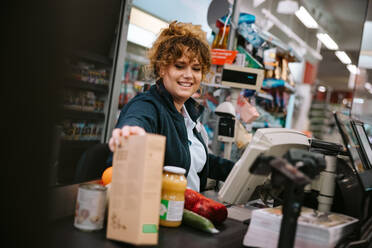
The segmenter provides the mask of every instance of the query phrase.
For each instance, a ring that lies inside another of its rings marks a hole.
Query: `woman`
[[[208,71],[211,63],[210,50],[205,34],[199,26],[174,21],[167,28],[163,30],[149,51],[150,66],[152,74],[157,80],[150,90],[133,98],[122,110],[116,127],[113,131],[109,144],[113,152],[116,145],[120,145],[120,137],[132,135],[143,135],[147,132],[159,134],[166,136],[166,148],[164,164],[185,168],[189,188],[202,192],[206,187],[207,177],[224,181],[233,166],[233,162],[208,154],[207,141],[203,139],[203,128],[198,119],[202,112],[203,107],[190,97],[199,89],[202,80]]]

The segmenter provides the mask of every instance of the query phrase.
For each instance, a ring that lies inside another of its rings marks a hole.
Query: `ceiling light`
[[[254,0],[253,3],[254,8],[258,7],[258,6],[264,2],[266,1],[264,0]]]
[[[365,82],[364,86],[367,90],[371,90],[372,88],[372,87],[371,83],[367,82]]]
[[[310,29],[314,29],[318,28],[318,24],[317,23],[314,19],[309,13],[302,5],[300,8],[300,9],[295,12],[295,14],[300,21],[308,28]]]
[[[325,33],[317,33],[317,37],[323,44],[324,45],[329,49],[332,50],[337,50],[339,48],[335,41],[327,34]]]
[[[319,86],[318,89],[319,92],[324,92],[322,93],[326,92],[326,87],[322,86]]]
[[[168,27],[168,23],[153,16],[143,11],[133,7],[132,6],[130,16],[130,22],[128,27],[128,31],[127,40],[136,44],[149,48],[151,47],[161,29]]]
[[[151,47],[156,38],[156,35],[153,33],[143,28],[136,26],[138,25],[132,24],[130,23],[128,27],[127,39],[128,41],[144,47],[149,48]]]
[[[298,3],[296,1],[290,0],[283,0],[279,2],[277,6],[277,12],[281,14],[291,14],[295,13],[298,9]]]
[[[132,6],[130,16],[130,20],[129,18],[130,23],[142,28],[155,34],[156,35],[160,33],[161,29],[167,28],[169,24],[166,22],[143,11]]]
[[[347,66],[348,71],[349,70],[351,74],[359,74],[359,70],[355,65],[351,64],[350,64],[348,65]]]
[[[343,64],[351,64],[351,60],[347,54],[343,51],[336,51],[335,54]]]

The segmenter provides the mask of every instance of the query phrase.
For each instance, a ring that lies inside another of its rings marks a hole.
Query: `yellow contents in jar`
[[[160,214],[160,220],[159,224],[162,226],[171,227],[177,227],[181,224],[185,200],[184,193],[187,185],[187,181],[184,175],[186,170],[182,168],[171,166],[165,166],[163,170],[162,187],[161,203]]]

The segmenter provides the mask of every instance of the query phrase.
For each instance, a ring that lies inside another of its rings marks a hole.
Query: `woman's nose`
[[[183,75],[185,78],[192,78],[192,68],[190,67],[186,67]]]

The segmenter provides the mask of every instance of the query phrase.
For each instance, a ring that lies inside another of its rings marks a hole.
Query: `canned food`
[[[81,184],[79,187],[77,197],[75,212],[74,226],[79,229],[87,231],[99,230],[103,228],[104,219],[105,215],[107,187],[97,184],[86,184]]]

